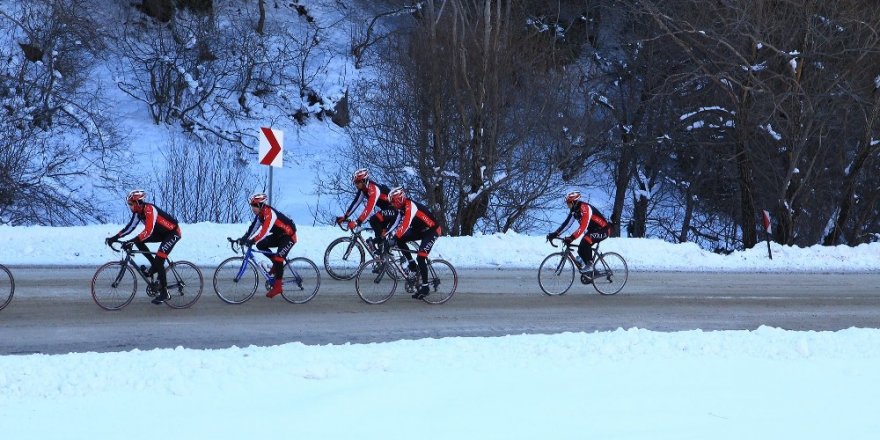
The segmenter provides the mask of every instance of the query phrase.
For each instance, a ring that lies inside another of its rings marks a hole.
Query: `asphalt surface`
[[[659,331],[704,330],[752,330],[764,325],[794,330],[837,330],[851,327],[880,328],[880,274],[833,274],[633,272],[621,294],[601,297],[591,286],[576,284],[568,294],[556,297],[543,296],[537,284],[536,270],[459,270],[459,288],[452,300],[444,305],[429,305],[400,293],[383,305],[366,305],[355,295],[353,282],[333,281],[322,272],[322,286],[316,298],[308,304],[296,305],[262,296],[262,291],[245,305],[226,305],[215,296],[209,282],[214,268],[204,269],[206,284],[202,298],[190,309],[178,310],[152,305],[141,287],[133,303],[121,311],[108,312],[96,307],[89,294],[89,284],[95,268],[53,267],[49,268],[11,267],[16,279],[16,293],[10,305],[0,312],[0,354],[98,352],[175,347],[206,348],[290,343],[319,344],[363,343],[422,338],[601,331],[635,327]]]

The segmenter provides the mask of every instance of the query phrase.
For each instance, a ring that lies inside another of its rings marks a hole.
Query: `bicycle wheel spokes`
[[[285,265],[284,273],[282,297],[289,302],[296,304],[303,304],[315,297],[319,289],[321,281],[319,272],[317,267],[311,260],[301,257],[289,259]]]
[[[575,267],[572,261],[565,252],[552,253],[544,259],[539,268],[538,277],[539,285],[545,295],[561,295],[566,293],[572,285],[575,278]]]
[[[613,295],[621,291],[628,279],[628,267],[623,257],[616,253],[610,252],[602,254],[596,261],[593,274],[593,286],[601,295]]]
[[[203,288],[203,279],[202,274],[198,268],[192,263],[187,261],[177,261],[172,264],[166,269],[167,289],[170,299],[165,302],[171,308],[179,309],[191,307],[201,296]]]
[[[358,296],[364,301],[370,304],[380,304],[385,302],[392,297],[398,284],[397,277],[390,276],[390,271],[396,270],[395,268],[379,259],[373,259],[363,264],[359,269],[355,277],[355,285]]]
[[[137,285],[135,275],[133,271],[130,267],[119,262],[109,262],[98,268],[91,282],[91,292],[93,299],[98,306],[106,310],[118,310],[128,305],[134,298]]]
[[[4,309],[11,301],[14,293],[15,285],[11,272],[4,266],[0,265],[0,310]]]
[[[222,261],[215,271],[213,278],[213,284],[215,292],[220,299],[229,304],[241,304],[252,298],[256,292],[259,282],[259,276],[256,269],[251,261],[245,262],[243,257],[232,257]]]
[[[365,260],[365,252],[360,243],[354,240],[350,237],[340,237],[332,242],[325,251],[324,258],[324,267],[330,277],[339,280],[348,280],[353,278],[356,274],[358,269]]]
[[[431,261],[429,268],[429,295],[423,298],[424,301],[433,304],[442,304],[450,300],[457,288],[458,277],[454,267],[447,261],[440,259]]]

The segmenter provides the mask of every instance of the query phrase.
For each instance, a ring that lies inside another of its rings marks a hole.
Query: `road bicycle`
[[[421,276],[419,271],[409,271],[407,260],[403,254],[404,250],[398,247],[393,247],[379,253],[377,257],[362,264],[357,271],[355,277],[355,285],[358,296],[365,302],[372,304],[380,304],[389,300],[394,294],[400,280],[404,280],[406,293],[414,294],[421,285]],[[440,259],[427,259],[428,279],[430,293],[421,300],[431,304],[442,304],[450,300],[457,288],[458,278],[455,268],[447,261]]]
[[[270,268],[262,267],[255,259],[256,254],[268,255],[273,252],[256,249],[252,246],[241,245],[238,240],[227,237],[230,247],[234,253],[243,255],[228,258],[219,264],[213,276],[213,284],[215,292],[220,299],[229,304],[243,304],[255,296],[262,275],[266,291],[270,290],[274,283],[274,278],[270,273]],[[309,258],[297,257],[286,260],[284,267],[283,290],[281,294],[286,301],[296,304],[304,304],[314,298],[318,292],[321,283],[320,274],[316,265]]]
[[[15,288],[15,283],[12,274],[8,268],[0,264],[0,310],[1,310],[8,306],[12,300]]]
[[[114,252],[123,253],[120,260],[106,263],[98,268],[91,282],[91,294],[96,304],[104,310],[119,310],[130,304],[134,297],[137,289],[137,280],[139,276],[145,283],[147,295],[152,298],[159,294],[158,281],[152,279],[146,272],[146,268],[138,267],[134,262],[133,256],[137,254],[148,255],[154,255],[153,253],[134,250],[129,246],[123,245],[118,250],[112,242],[108,245]],[[201,272],[195,264],[187,261],[173,261],[167,258],[166,262],[167,292],[171,298],[164,303],[170,307],[176,309],[188,308],[197,302],[203,291],[203,277]]]
[[[357,227],[351,231],[350,236],[340,237],[331,242],[326,249],[324,255],[324,268],[330,277],[337,280],[349,280],[355,277],[359,268],[365,261],[367,255],[372,259],[378,255],[373,237],[364,239],[362,233],[373,229]],[[346,227],[340,225],[341,230],[346,231]]]
[[[544,259],[539,268],[538,277],[539,284],[544,294],[552,296],[565,294],[571,287],[574,281],[576,273],[580,273],[580,279],[583,284],[592,284],[596,291],[603,295],[614,295],[622,290],[628,279],[628,265],[622,256],[613,252],[602,253],[599,249],[599,242],[593,246],[592,271],[581,272],[582,265],[575,256],[574,245],[569,243],[564,245],[564,250],[550,254]],[[557,247],[551,238],[550,243],[553,247]]]

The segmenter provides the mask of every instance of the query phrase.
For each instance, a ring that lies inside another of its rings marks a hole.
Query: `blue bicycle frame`
[[[245,272],[248,264],[250,262],[257,268],[259,273],[263,276],[267,285],[273,284],[275,280],[274,276],[264,269],[262,265],[258,264],[255,258],[254,253],[261,254],[268,256],[274,254],[274,252],[268,251],[264,251],[257,249],[253,249],[253,246],[248,246],[246,250],[244,250],[244,259],[242,260],[242,264],[234,280],[236,283],[241,279]],[[295,269],[291,267],[291,271],[293,276],[293,280],[296,284],[298,288],[303,289],[302,283],[303,279]],[[284,263],[288,263],[286,259]],[[285,270],[283,266],[282,271]]]

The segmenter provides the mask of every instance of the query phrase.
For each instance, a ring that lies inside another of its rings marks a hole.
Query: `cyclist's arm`
[[[561,233],[569,228],[574,219],[573,214],[570,210],[568,214],[568,215],[564,221],[563,222],[561,226],[554,231],[554,235],[559,236]]]
[[[580,223],[578,229],[571,235],[572,241],[580,238],[587,229],[592,217],[592,208],[588,203],[584,203],[580,205],[581,215]]]
[[[274,210],[265,206],[264,206],[259,214],[263,225],[258,229],[256,233],[249,238],[255,243],[259,242],[267,236],[269,231],[278,219]]]
[[[127,225],[113,237],[117,239],[129,234],[134,230],[138,223],[139,219],[135,213],[133,213]]]
[[[360,224],[366,221],[373,213],[375,207],[380,195],[380,191],[378,187],[374,184],[370,183],[368,187],[368,193],[366,199],[365,207],[361,214],[358,216],[357,221]]]
[[[412,225],[412,222],[418,212],[411,200],[406,202],[404,210],[401,210],[396,221],[399,225],[394,232],[394,237],[398,240],[402,238]]]
[[[256,215],[252,221],[246,232],[241,238],[242,240],[247,239],[251,236],[254,235],[258,226],[259,219],[259,215]]]
[[[144,207],[145,220],[144,221],[144,229],[135,239],[142,242],[149,238],[153,233],[158,216],[158,214],[152,205],[146,204]]]
[[[356,195],[354,199],[346,210],[342,217],[347,218],[353,213],[354,209],[361,201],[365,196],[363,192],[357,189]]]

